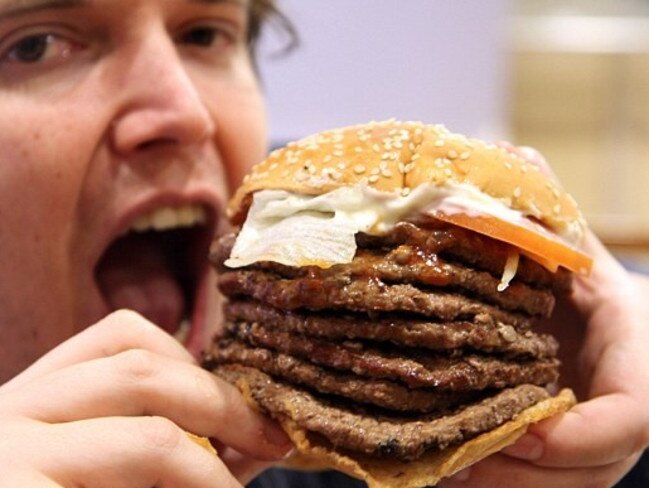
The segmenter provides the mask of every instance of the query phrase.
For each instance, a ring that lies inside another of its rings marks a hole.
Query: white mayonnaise
[[[387,232],[397,223],[419,214],[433,215],[439,211],[447,214],[462,213],[475,216],[485,215],[494,217],[531,230],[556,240],[556,236],[537,223],[527,218],[539,216],[512,209],[502,201],[489,196],[470,184],[448,182],[442,186],[434,184],[422,184],[405,196],[398,192],[388,193],[360,185],[340,188],[324,194],[315,196],[296,194],[281,190],[265,190],[255,193],[247,218],[237,238],[230,257],[224,264],[233,268],[246,266],[258,261],[272,261],[291,266],[316,265],[325,268],[332,265],[351,262],[356,251],[355,234],[359,232],[378,234]],[[580,238],[581,228],[566,229],[561,238],[569,245],[576,245]]]

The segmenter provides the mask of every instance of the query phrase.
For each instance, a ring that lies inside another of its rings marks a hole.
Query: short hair
[[[288,18],[278,7],[275,0],[251,0],[249,11],[249,17],[247,41],[251,55],[255,60],[257,43],[261,35],[262,28],[271,21],[275,22],[278,26],[287,36],[287,41],[284,50],[289,51],[297,45],[298,38],[296,30]]]

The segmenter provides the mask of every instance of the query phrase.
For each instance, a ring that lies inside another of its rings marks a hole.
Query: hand
[[[0,388],[0,467],[2,486],[65,486],[147,488],[154,486],[175,487],[239,487],[271,462],[283,458],[292,445],[278,426],[249,408],[237,389],[200,368],[180,344],[161,330],[133,312],[121,311],[113,314],[53,350],[27,370]],[[189,439],[185,431],[217,440],[219,457]]]
[[[550,487],[554,488],[611,487],[629,471],[649,442],[649,355],[646,350],[649,343],[649,282],[647,278],[627,272],[610,254],[592,233],[588,231],[584,248],[594,259],[594,266],[590,277],[576,277],[573,295],[567,300],[560,301],[552,320],[543,325],[543,329],[556,337],[560,344],[560,358],[563,364],[561,382],[576,391],[580,402],[567,413],[531,426],[526,434],[514,445],[478,463],[455,477],[440,483],[439,487],[522,488]],[[518,149],[519,153],[549,172],[549,168],[537,153]]]

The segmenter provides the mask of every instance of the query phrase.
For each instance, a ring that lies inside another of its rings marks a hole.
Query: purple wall
[[[275,50],[278,41],[270,34],[261,48],[261,73],[268,97],[272,141],[284,141],[332,127],[392,117],[445,124],[452,130],[476,136],[502,138],[507,136],[507,0],[280,0],[280,4],[297,27],[301,40],[300,47],[286,58],[279,58],[267,55]]]

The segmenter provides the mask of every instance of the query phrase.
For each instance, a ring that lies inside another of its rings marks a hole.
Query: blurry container
[[[566,187],[579,202],[592,226],[608,245],[623,256],[649,263],[649,17],[556,16],[518,16],[514,22],[512,77],[512,137],[516,142],[538,148],[548,159]]]

